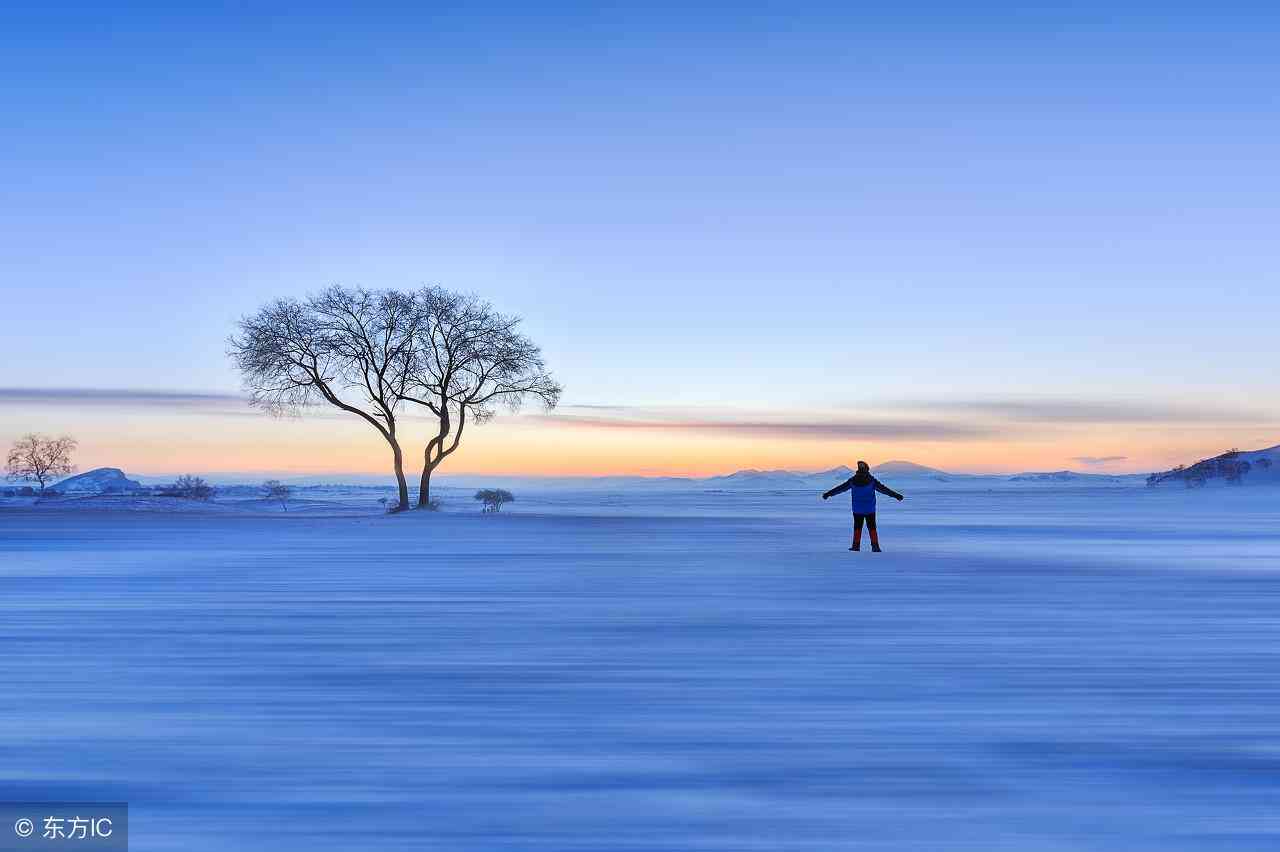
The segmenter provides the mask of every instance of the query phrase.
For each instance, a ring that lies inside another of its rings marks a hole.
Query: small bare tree
[[[287,502],[292,494],[292,488],[278,480],[268,480],[263,483],[262,487],[265,499],[275,500],[279,502],[284,510],[287,512]]]
[[[1243,485],[1245,476],[1251,471],[1252,465],[1246,460],[1241,460],[1237,459],[1231,463],[1231,465],[1225,474],[1226,480],[1229,484],[1240,486]]]
[[[512,493],[504,489],[483,489],[476,492],[474,496],[475,500],[484,503],[484,512],[499,512],[504,504],[515,500]]]
[[[409,506],[408,488],[403,468],[403,452],[397,435],[399,406],[409,388],[410,368],[417,363],[418,326],[423,317],[414,295],[334,286],[305,300],[277,300],[239,322],[239,333],[229,340],[229,353],[237,364],[252,404],[273,414],[300,413],[308,407],[327,404],[368,422],[391,447],[401,510]]]
[[[549,409],[557,404],[562,388],[547,370],[539,347],[519,332],[520,318],[498,313],[488,302],[433,286],[417,293],[423,320],[417,329],[418,340],[413,367],[401,399],[427,408],[436,419],[436,431],[424,449],[417,508],[430,508],[430,483],[432,474],[458,447],[468,421],[481,424],[492,418],[500,407],[515,412],[529,398],[537,399]]]
[[[37,482],[42,494],[50,482],[59,477],[73,473],[75,468],[71,461],[71,455],[77,445],[77,440],[68,436],[49,438],[31,432],[17,440],[9,452],[6,464],[7,478],[12,481]]]
[[[181,475],[172,483],[160,489],[160,495],[192,500],[209,501],[214,497],[217,490],[202,478],[194,475]]]

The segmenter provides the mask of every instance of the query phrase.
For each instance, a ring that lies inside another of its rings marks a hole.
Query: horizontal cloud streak
[[[966,440],[991,437],[996,431],[984,426],[916,421],[781,421],[750,419],[681,419],[613,418],[555,414],[530,416],[530,420],[573,426],[617,430],[637,430],[710,433],[727,435],[783,437],[818,440],[845,439],[903,439],[945,441]]]
[[[123,389],[61,388],[49,389],[17,388],[0,388],[0,407],[12,405],[48,405],[91,409],[144,409],[158,414],[171,413],[225,417],[242,417],[265,418],[270,416],[267,412],[251,407],[247,396],[226,393]],[[306,419],[344,419],[352,416],[323,402],[302,405],[295,414]],[[411,410],[401,415],[404,420],[426,420],[431,418]]]
[[[623,413],[637,410],[633,406],[597,404],[588,404],[581,403],[577,404],[563,404],[559,406],[559,410],[582,410],[596,412],[616,412]]]
[[[1113,455],[1109,456],[1074,456],[1071,460],[1087,465],[1103,465],[1114,462],[1125,461],[1129,457],[1122,455]]]
[[[0,403],[28,403],[127,406],[193,407],[218,407],[230,404],[247,404],[246,398],[236,394],[119,389],[62,388],[58,389],[16,388],[0,388]]]
[[[968,400],[966,401],[919,401],[908,403],[908,408],[954,414],[973,415],[1019,422],[1072,424],[1205,423],[1255,423],[1272,422],[1275,418],[1258,411],[1228,408],[1207,403],[1201,407],[1143,401],[1121,401],[1049,399]]]

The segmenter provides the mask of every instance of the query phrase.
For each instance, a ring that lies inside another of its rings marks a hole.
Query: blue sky
[[[1276,435],[1277,274],[1280,13],[1273,5],[1228,3],[1205,6],[1088,3],[1041,11],[1007,4],[647,4],[628,9],[548,4],[277,5],[267,14],[246,5],[49,5],[7,12],[0,34],[0,107],[4,112],[0,259],[8,318],[0,387],[235,393],[223,343],[235,319],[273,296],[299,294],[336,282],[395,287],[434,283],[476,292],[523,316],[565,386],[566,418],[603,405],[624,422],[679,424],[961,419],[975,429],[999,422],[998,435],[959,454],[971,465],[1028,436],[1026,406],[1041,406],[1039,423],[1066,404],[1112,414],[1094,430],[1057,435],[1043,462],[1119,456],[1135,467]],[[116,408],[1,400],[0,439],[25,428],[84,433],[131,428],[127,393]],[[908,452],[943,464],[957,449],[875,438],[866,454]],[[746,467],[758,453],[746,441],[722,459]],[[806,444],[797,464],[840,451]],[[649,469],[620,456],[617,470]],[[793,457],[761,445],[780,465]]]

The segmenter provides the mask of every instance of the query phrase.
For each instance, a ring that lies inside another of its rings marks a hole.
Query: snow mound
[[[716,488],[752,490],[811,490],[816,488],[824,490],[849,478],[854,472],[844,465],[827,470],[809,473],[784,470],[741,470],[728,475],[707,478],[694,481],[699,484]]]
[[[947,477],[952,475],[944,471],[904,460],[892,460],[873,466],[872,470],[876,475]]]
[[[807,480],[803,475],[783,470],[764,471],[752,469],[738,471],[725,476],[711,477],[703,480],[704,484],[716,487],[728,487],[758,489],[801,488],[807,486]]]
[[[1124,482],[1123,477],[1113,475],[1081,473],[1068,470],[1047,472],[1025,472],[1008,477],[1009,482],[1058,482],[1081,483]]]
[[[100,468],[63,480],[49,489],[59,494],[76,495],[114,494],[143,492],[147,490],[138,481],[127,478],[123,471],[117,468]]]
[[[1251,451],[1232,450],[1211,458],[1201,460],[1191,465],[1152,474],[1147,481],[1148,486],[1177,485],[1193,488],[1201,487],[1207,484],[1229,484],[1233,485],[1258,484],[1280,484],[1280,444],[1266,449]]]

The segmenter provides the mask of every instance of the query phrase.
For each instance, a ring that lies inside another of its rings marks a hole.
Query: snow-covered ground
[[[1280,488],[1156,489],[1093,486],[937,487],[890,480],[909,500],[881,505],[882,554],[847,552],[848,501],[807,492],[611,491],[524,493],[501,516],[481,515],[467,492],[443,490],[444,512],[382,515],[374,489],[313,490],[282,508],[248,494],[207,505],[156,497],[0,501],[0,678],[0,800],[128,800],[134,850],[838,850],[1276,850],[1280,837]]]

